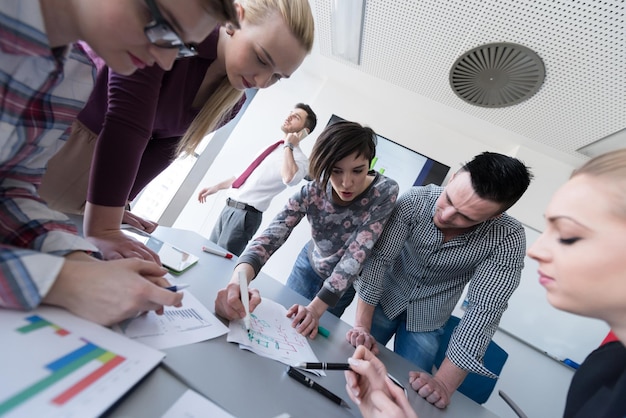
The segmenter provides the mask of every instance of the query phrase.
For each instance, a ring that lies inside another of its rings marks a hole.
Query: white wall
[[[281,135],[280,125],[294,103],[303,102],[310,104],[318,116],[318,128],[303,142],[303,150],[308,151],[332,114],[371,126],[379,134],[450,166],[452,172],[481,151],[489,150],[518,157],[533,169],[535,179],[527,193],[509,213],[535,229],[543,230],[543,212],[552,194],[565,180],[573,168],[571,160],[552,158],[525,138],[404,90],[338,64],[328,58],[308,58],[303,66],[290,80],[286,80],[268,90],[259,92],[230,138],[196,190],[242,171],[260,149]],[[572,371],[502,332],[498,332],[494,338],[509,354],[509,359],[497,387],[505,391],[532,417],[561,416]],[[222,191],[202,205],[193,198],[182,211],[174,226],[197,231],[207,238],[224,204],[225,195]],[[304,221],[294,232],[288,243],[276,253],[264,268],[265,272],[284,282],[299,251],[310,236]],[[516,417],[498,396],[496,390],[486,406],[501,417]],[[265,227],[295,189],[288,189],[275,199],[266,214],[261,228]],[[351,323],[351,311],[347,311],[343,319]]]

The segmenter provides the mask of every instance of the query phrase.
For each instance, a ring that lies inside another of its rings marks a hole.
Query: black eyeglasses
[[[152,44],[158,47],[171,49],[178,48],[178,58],[195,56],[199,53],[194,45],[185,43],[166,20],[161,13],[156,3],[156,0],[145,0],[153,19],[144,29],[144,33]]]

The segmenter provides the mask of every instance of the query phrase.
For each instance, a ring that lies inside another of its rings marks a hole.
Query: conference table
[[[236,417],[275,417],[279,416],[302,417],[360,417],[360,411],[346,393],[344,371],[326,371],[326,376],[310,377],[346,401],[348,407],[337,405],[317,392],[297,382],[287,375],[288,366],[239,348],[238,344],[227,342],[225,335],[207,341],[163,350],[167,354],[163,362],[106,412],[105,417],[159,417],[188,389],[196,391]],[[199,256],[200,261],[175,279],[191,285],[188,290],[213,313],[216,294],[230,279],[237,261],[202,252],[202,246],[218,247],[195,232],[159,226],[152,235],[181,249]],[[443,411],[431,405],[410,388],[407,372],[418,369],[408,361],[379,344],[381,359],[391,375],[397,378],[408,390],[409,401],[420,418],[453,417],[493,418],[497,416],[458,392],[453,395],[450,405]],[[355,352],[344,336],[351,326],[327,312],[320,318],[320,325],[331,332],[328,338],[319,335],[308,342],[321,362],[344,362]],[[249,286],[260,290],[261,297],[269,298],[288,308],[296,303],[306,305],[308,300],[262,272]]]

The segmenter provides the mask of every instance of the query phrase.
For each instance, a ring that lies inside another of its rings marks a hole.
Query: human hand
[[[137,258],[161,264],[159,256],[152,250],[137,240],[125,234],[119,229],[109,229],[111,230],[100,231],[85,238],[98,247],[105,260],[114,260],[126,258]]]
[[[217,191],[214,187],[207,187],[209,188],[204,188],[199,192],[198,197],[198,201],[201,203],[205,203],[207,197],[213,194]]]
[[[286,135],[284,139],[284,144],[291,144],[294,146],[298,146],[301,140],[305,138],[308,134],[308,130],[309,129],[305,128],[300,131],[296,133],[291,132]]]
[[[364,346],[358,346],[352,357],[348,359],[351,369],[345,372],[346,384],[346,390],[351,399],[358,405],[361,412],[365,418],[379,418],[396,417],[417,418],[405,395],[404,391],[388,378],[386,368],[382,362],[370,351]]]
[[[368,329],[364,327],[355,326],[346,333],[346,339],[355,347],[362,345],[369,350],[375,355],[379,354],[379,350],[375,338],[370,334]]]
[[[62,307],[85,319],[107,326],[135,316],[140,312],[153,311],[162,315],[164,306],[181,306],[183,294],[163,289],[171,284],[163,277],[167,270],[152,262],[135,259],[128,259],[108,261],[97,260],[84,253],[73,253],[68,255],[55,282],[43,300],[44,303]]]
[[[140,230],[150,233],[154,232],[154,231],[158,225],[158,223],[142,218],[135,214],[125,209],[123,217],[122,223],[128,224]]]
[[[227,287],[218,291],[215,302],[215,310],[217,315],[229,320],[234,320],[244,318],[246,314],[241,298],[240,285],[231,281],[227,286]],[[261,303],[261,299],[259,291],[255,289],[248,288],[250,300],[249,305],[250,312],[253,312],[256,307]]]
[[[419,395],[430,403],[441,409],[445,408],[449,404],[452,393],[442,381],[436,377],[426,372],[414,371],[409,371],[409,381],[413,389],[418,392]]]
[[[311,339],[315,338],[318,332],[319,319],[321,315],[310,305],[306,307],[295,303],[287,312],[286,316],[292,319],[292,327],[300,334]]]

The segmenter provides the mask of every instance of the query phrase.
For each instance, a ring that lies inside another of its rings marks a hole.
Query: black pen
[[[290,366],[287,374],[294,379],[300,383],[306,386],[315,390],[333,402],[339,405],[344,406],[349,408],[349,405],[338,396],[331,392],[308,377],[301,372],[294,368]]]
[[[350,365],[347,363],[311,363],[305,362],[307,363],[300,363],[297,367],[305,369],[314,370],[350,370]]]

